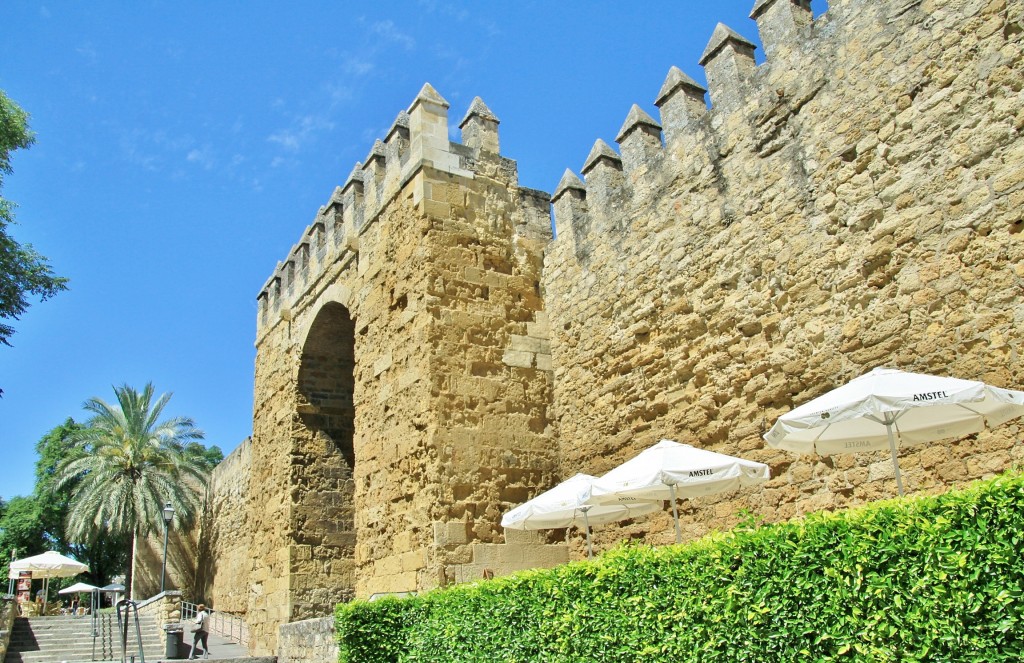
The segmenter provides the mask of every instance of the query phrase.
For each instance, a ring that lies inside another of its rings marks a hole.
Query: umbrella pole
[[[583,512],[585,523],[586,536],[588,552],[588,559],[592,559],[593,555],[589,522],[588,514],[587,513],[589,509],[584,509]]]
[[[895,443],[892,429],[893,423],[887,421],[886,424],[891,454],[894,467],[895,475],[899,496],[904,496],[904,490],[900,471]]]
[[[679,522],[677,502],[676,489],[675,483],[670,485],[672,497],[672,503],[674,523],[676,542],[677,544],[681,543],[681,534]]]

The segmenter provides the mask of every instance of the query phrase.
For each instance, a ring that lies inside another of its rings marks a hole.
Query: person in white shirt
[[[197,659],[197,645],[201,643],[204,658],[208,658],[210,653],[207,642],[209,633],[208,628],[209,613],[207,611],[205,604],[199,603],[196,608],[197,611],[192,630],[194,638],[189,659]]]

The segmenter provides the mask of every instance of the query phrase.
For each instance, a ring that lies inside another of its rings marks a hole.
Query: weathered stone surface
[[[207,597],[246,613],[255,652],[276,651],[278,625],[329,613],[334,603],[356,596],[421,590],[585,556],[582,532],[570,530],[566,546],[547,544],[563,534],[503,535],[501,513],[579,471],[600,475],[664,436],[770,464],[774,478],[762,488],[685,501],[679,514],[686,539],[735,525],[747,510],[770,522],[895,495],[892,465],[887,453],[805,458],[766,448],[760,436],[781,413],[879,365],[954,375],[1020,388],[1024,313],[1024,175],[1023,18],[1012,2],[844,0],[813,21],[805,0],[763,0],[754,7],[769,59],[756,66],[751,43],[722,27],[704,55],[713,107],[706,108],[703,89],[674,68],[658,96],[665,145],[651,117],[632,112],[621,135],[622,157],[600,142],[583,167],[586,182],[567,172],[553,197],[518,187],[515,163],[497,154],[497,121],[482,102],[467,114],[462,145],[448,140],[447,102],[428,86],[354,176],[327,203],[259,293],[253,441],[221,468],[211,489]],[[929,493],[1000,471],[1024,458],[1019,421],[988,433],[900,451],[907,490]],[[666,544],[674,539],[670,510],[594,531],[597,550],[626,538]],[[549,202],[559,237],[550,243]]]
[[[1019,359],[1022,344],[1021,215],[1012,194],[1020,189],[1022,81],[1010,82],[1001,72],[1024,67],[1022,19],[1001,2],[842,2],[807,26],[806,2],[779,0],[756,4],[759,29],[773,31],[767,62],[744,74],[735,62],[716,79],[719,99],[702,117],[694,106],[685,121],[662,121],[669,132],[664,155],[643,164],[644,182],[628,178],[618,194],[597,203],[587,182],[583,205],[554,207],[559,236],[546,250],[544,290],[548,314],[563,477],[577,471],[600,474],[664,436],[769,463],[776,478],[765,488],[688,502],[681,515],[689,537],[734,525],[741,509],[750,509],[770,521],[895,495],[893,468],[887,452],[821,459],[767,449],[759,436],[785,411],[880,364],[979,379],[1020,389],[1024,381]],[[1020,421],[974,437],[901,451],[900,467],[909,490],[930,492],[1004,470],[1023,456]],[[667,514],[594,532],[599,548],[628,536],[664,544],[673,539]],[[590,219],[615,213],[619,221],[593,233]],[[708,60],[719,58],[731,36],[722,29]]]
[[[187,592],[186,599],[196,602],[204,602],[220,612],[244,616],[248,610],[253,534],[249,511],[249,486],[252,458],[252,439],[246,439],[218,465],[212,474],[208,490],[208,498],[200,531],[196,569],[197,586],[193,592]]]
[[[4,598],[0,598],[0,657],[5,656],[9,645],[14,620],[17,615],[17,606],[14,598],[5,596]]]
[[[282,625],[279,630],[279,640],[276,661],[280,663],[337,663],[339,652],[335,637],[334,618],[330,617],[305,620]]]

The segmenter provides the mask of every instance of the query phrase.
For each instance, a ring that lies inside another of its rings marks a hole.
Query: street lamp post
[[[174,515],[174,510],[170,502],[166,502],[162,510],[162,515],[164,523],[164,534],[163,557],[161,576],[161,592],[165,592],[165,581],[167,556],[168,534],[169,527]]]

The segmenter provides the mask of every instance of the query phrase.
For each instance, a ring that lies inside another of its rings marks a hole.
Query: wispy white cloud
[[[437,44],[434,49],[434,54],[438,59],[449,63],[449,70],[463,70],[471,64],[471,60],[461,52],[454,49],[449,45],[443,44]]]
[[[156,171],[160,163],[160,159],[153,149],[148,135],[143,131],[136,129],[122,134],[119,140],[120,153],[125,160],[134,165],[150,171]]]
[[[289,151],[297,151],[320,132],[328,131],[334,128],[334,123],[325,116],[320,114],[308,114],[294,119],[290,126],[279,130],[268,136],[268,141],[278,144]]]
[[[185,55],[186,50],[181,43],[175,40],[171,40],[166,43],[164,50],[165,54],[172,60],[180,60]]]
[[[340,108],[351,106],[358,102],[371,77],[386,76],[396,60],[415,52],[419,47],[413,34],[402,27],[401,23],[390,19],[375,20],[357,16],[351,24],[352,34],[342,47],[335,45],[326,46],[322,52],[324,57],[336,63],[333,71],[317,87],[307,88],[308,92],[304,98],[273,99],[270,107],[279,113],[280,121],[267,132],[266,142],[274,147],[264,163],[275,169],[290,167],[298,163],[304,150],[336,127],[333,118],[338,116]],[[364,142],[371,142],[380,132],[364,137]]]
[[[299,161],[293,158],[284,156],[275,156],[270,162],[270,168],[274,169],[289,168],[293,168],[299,165]]]
[[[367,75],[375,69],[374,63],[363,58],[358,58],[354,56],[347,55],[342,66],[342,71],[346,74],[359,77]]]
[[[493,20],[486,18],[482,18],[477,21],[477,23],[484,32],[492,39],[498,37],[502,32],[498,24]]]
[[[470,13],[464,7],[448,2],[441,2],[437,0],[418,0],[419,6],[431,13],[438,13],[461,22],[466,20]]]
[[[148,171],[164,171],[179,179],[187,177],[190,171],[189,165],[208,171],[216,167],[218,162],[214,146],[210,144],[198,145],[196,140],[192,135],[164,130],[146,131],[139,128],[121,132],[119,143],[121,156],[128,162]]]
[[[372,144],[373,141],[381,136],[385,132],[379,127],[364,128],[360,134],[361,142],[365,144]]]
[[[205,145],[202,149],[191,149],[186,156],[186,161],[197,164],[205,170],[210,170],[217,164],[212,154],[211,148]]]
[[[373,33],[386,40],[399,44],[407,50],[411,50],[415,47],[416,43],[415,39],[410,35],[398,29],[392,20],[386,20],[375,22],[371,27]]]
[[[322,87],[328,93],[330,102],[332,106],[336,106],[342,103],[353,100],[355,96],[355,92],[351,86],[342,84],[335,82],[329,82]]]
[[[87,42],[75,48],[76,52],[91,63],[95,63],[98,59],[98,53],[94,45],[90,42]]]

